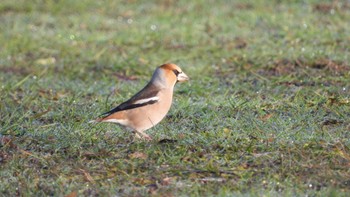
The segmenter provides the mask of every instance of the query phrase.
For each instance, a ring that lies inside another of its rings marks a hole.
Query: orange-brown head
[[[178,82],[183,82],[189,80],[189,77],[183,72],[182,71],[180,67],[174,64],[170,63],[166,64],[164,64],[158,67],[155,71],[152,77],[152,79],[151,81],[156,85],[162,87],[167,87],[171,86],[172,87]]]
[[[189,77],[182,71],[180,67],[175,64],[169,63],[168,64],[164,64],[159,67],[160,69],[164,70],[166,74],[166,78],[173,81],[177,82],[181,82],[188,81],[189,79]]]

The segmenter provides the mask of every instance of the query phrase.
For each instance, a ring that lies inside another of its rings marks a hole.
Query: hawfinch
[[[165,64],[157,67],[149,83],[140,91],[128,100],[111,110],[101,115],[101,117],[91,122],[107,122],[116,123],[131,129],[135,132],[137,138],[143,137],[148,140],[152,139],[144,132],[159,123],[165,116],[171,107],[174,87],[177,82],[181,82],[189,80],[188,76],[175,64]]]

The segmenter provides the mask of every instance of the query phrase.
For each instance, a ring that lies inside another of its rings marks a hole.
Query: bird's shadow
[[[157,142],[160,144],[170,144],[178,142],[178,140],[174,139],[162,139]]]
[[[179,142],[178,140],[174,139],[162,139],[158,141],[154,141],[153,143],[156,144],[174,144]],[[121,143],[117,144],[117,147],[124,147],[129,146],[135,144],[143,143],[145,141],[139,141],[131,140],[125,143]],[[147,143],[150,145],[153,144],[151,143]]]

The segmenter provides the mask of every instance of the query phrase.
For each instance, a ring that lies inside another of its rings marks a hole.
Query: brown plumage
[[[176,83],[186,81],[189,79],[187,75],[182,72],[181,68],[172,63],[159,66],[155,71],[149,83],[140,91],[128,100],[111,110],[103,114],[102,117],[92,122],[109,122],[116,123],[131,129],[136,133],[136,137],[143,137],[148,140],[152,139],[144,132],[159,123],[165,116],[171,107],[173,95],[173,90]]]

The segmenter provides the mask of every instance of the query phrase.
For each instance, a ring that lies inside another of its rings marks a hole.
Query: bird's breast
[[[167,94],[163,92],[163,93],[158,95],[159,97],[159,101],[153,104],[148,105],[135,109],[135,113],[132,114],[137,114],[134,118],[133,125],[134,129],[140,131],[144,131],[154,126],[160,122],[166,115],[170,109],[172,102],[172,92],[171,92]]]

